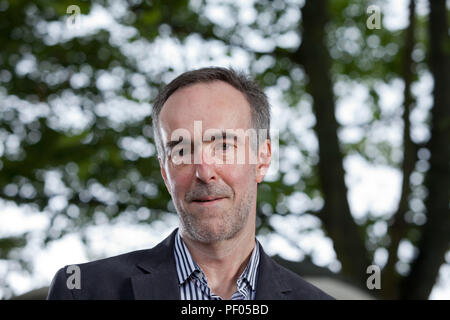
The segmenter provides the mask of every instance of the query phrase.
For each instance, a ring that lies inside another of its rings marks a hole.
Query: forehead
[[[251,113],[250,107],[243,93],[227,83],[220,81],[215,82],[194,84],[180,89],[174,92],[165,103],[160,114],[160,123],[161,133],[163,141],[169,141],[170,137],[170,133],[177,129],[184,128],[193,134],[194,128],[194,121],[202,121],[202,131],[213,129],[223,130],[228,129],[248,129],[250,125]]]

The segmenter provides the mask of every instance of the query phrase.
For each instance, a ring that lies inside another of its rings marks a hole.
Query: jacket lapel
[[[151,250],[145,260],[138,263],[137,267],[145,272],[131,277],[132,286],[135,299],[140,300],[180,300],[180,294],[174,256],[174,242],[177,229],[175,229],[167,238]]]
[[[278,265],[263,251],[262,246],[260,246],[260,261],[258,273],[258,278],[256,286],[256,291],[255,300],[282,300],[289,299],[289,295],[292,291],[289,284],[285,280]]]
[[[138,263],[137,267],[143,271],[143,273],[131,277],[132,286],[135,299],[140,300],[180,300],[180,293],[174,255],[174,245],[177,228],[168,237],[155,247],[150,250],[146,259]],[[289,294],[293,291],[285,280],[280,271],[280,267],[268,256],[260,245],[260,260],[258,270],[258,276],[255,300],[284,300],[289,298]]]

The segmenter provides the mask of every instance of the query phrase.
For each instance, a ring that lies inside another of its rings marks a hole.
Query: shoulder
[[[86,263],[67,265],[58,270],[52,281],[47,299],[130,299],[132,294],[131,285],[131,277],[145,273],[164,261],[170,256],[172,243],[174,236],[173,232],[171,235],[154,247],[150,249],[138,250]],[[80,289],[69,289],[68,282],[79,281],[79,285]]]
[[[173,249],[173,242],[176,230],[174,230],[169,236],[152,248],[148,249],[138,250],[106,258],[84,263],[72,265],[68,265],[58,271],[59,272],[67,272],[68,267],[73,266],[77,266],[84,277],[94,277],[97,279],[107,276],[109,277],[114,276],[130,276],[137,272],[140,263],[150,261],[158,261],[169,255],[172,247]]]
[[[79,267],[80,271],[83,275],[88,277],[91,276],[99,277],[101,278],[106,275],[110,276],[115,275],[119,275],[123,273],[129,276],[132,271],[136,266],[136,264],[147,256],[151,254],[154,248],[152,249],[147,249],[134,251],[114,256],[85,263],[77,264],[75,266]],[[68,265],[63,268],[67,273],[67,268],[74,265]]]
[[[67,265],[59,269],[55,275],[51,283],[47,299],[61,299],[65,300],[70,299],[117,299],[122,298],[126,299],[127,297],[115,296],[122,292],[128,292],[128,290],[118,290],[121,288],[128,286],[128,280],[131,275],[139,273],[136,264],[153,249],[146,249],[127,253],[86,263]],[[73,286],[71,289],[70,284]]]

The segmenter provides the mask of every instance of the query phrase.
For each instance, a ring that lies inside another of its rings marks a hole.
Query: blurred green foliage
[[[151,102],[160,87],[182,71],[192,68],[186,58],[180,68],[151,58],[158,41],[170,40],[178,46],[178,53],[183,57],[186,44],[196,36],[204,43],[217,44],[228,57],[235,58],[241,51],[249,56],[248,72],[266,89],[273,88],[282,94],[283,103],[301,118],[311,114],[311,96],[307,93],[308,78],[294,57],[302,39],[301,1],[258,1],[250,4],[254,19],[239,18],[242,10],[238,2],[173,0],[169,1],[70,1],[26,0],[12,1],[0,0],[0,199],[46,215],[50,222],[42,245],[73,232],[83,233],[87,227],[96,223],[95,215],[102,214],[113,223],[124,211],[135,212],[142,208],[150,209],[150,214],[141,220],[136,214],[136,223],[149,224],[174,211],[160,174],[160,168],[156,157],[150,116]],[[328,46],[332,60],[331,77],[334,82],[355,82],[365,85],[370,93],[366,102],[372,112],[370,120],[360,124],[363,134],[358,141],[340,144],[343,155],[358,154],[372,163],[399,167],[400,162],[388,137],[373,140],[373,129],[390,123],[393,118],[400,119],[401,113],[388,114],[380,109],[377,84],[401,77],[405,30],[392,31],[387,29],[369,30],[366,26],[368,1],[353,0],[347,1],[336,0],[329,3],[330,20],[326,26]],[[269,220],[272,215],[314,215],[320,217],[320,204],[301,213],[291,213],[287,203],[291,194],[302,193],[316,203],[322,198],[317,174],[317,149],[306,145],[302,138],[288,126],[280,132],[280,162],[289,161],[282,151],[290,147],[300,152],[303,161],[282,166],[276,179],[262,183],[259,188],[257,232],[261,234],[275,231]],[[114,18],[114,26],[86,29],[82,23],[79,35],[71,35],[65,23],[67,6],[79,5],[83,17],[99,6],[107,9]],[[370,228],[378,221],[387,221],[390,216],[376,217],[369,212],[358,224],[372,258],[375,249],[386,245],[387,239],[370,237]],[[424,35],[425,17],[418,17],[417,50],[423,53],[417,55],[414,79],[427,68],[427,39]],[[0,235],[0,258],[15,260],[8,255],[12,249],[26,246],[25,236]],[[214,4],[226,12],[226,21],[216,22],[207,13]],[[56,173],[63,187],[53,190],[48,184],[49,173]],[[101,78],[105,75],[113,77],[120,85],[108,87]],[[51,205],[53,199],[62,194],[66,200],[62,206]],[[78,124],[73,119],[67,126],[65,112],[77,115]],[[120,106],[128,109],[125,117],[114,117]],[[287,176],[292,176],[294,171],[299,174],[293,183],[286,183]],[[212,61],[216,54],[204,51],[204,59]],[[57,217],[65,219],[64,227],[54,223]],[[263,45],[257,45],[249,39],[256,37]],[[304,130],[312,130],[313,124]]]

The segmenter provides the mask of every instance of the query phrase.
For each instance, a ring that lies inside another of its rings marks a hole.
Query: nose
[[[211,180],[215,180],[217,179],[214,161],[213,157],[208,149],[209,148],[203,148],[201,158],[201,163],[195,164],[195,177],[205,183],[209,183]]]

